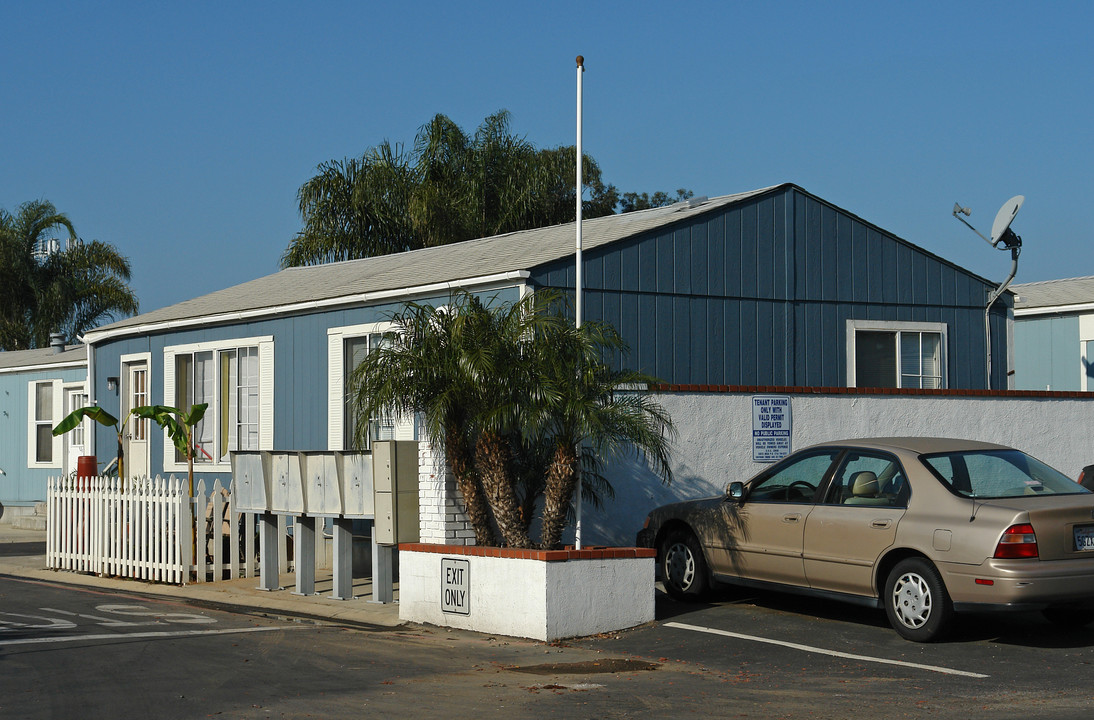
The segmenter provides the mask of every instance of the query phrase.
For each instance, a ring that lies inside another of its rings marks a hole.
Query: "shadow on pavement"
[[[851,623],[861,626],[891,629],[884,610],[827,599],[781,592],[720,585],[704,602],[680,602],[658,589],[655,596],[656,620],[663,622],[674,620],[686,620],[687,616],[723,606],[728,612],[737,606],[749,606],[765,610],[836,622]],[[1052,648],[1060,649],[1094,647],[1094,627],[1067,628],[1050,623],[1038,612],[995,612],[991,613],[962,613],[955,615],[949,635],[940,642],[947,644],[988,642],[1025,647]]]
[[[20,542],[0,543],[0,557],[35,556],[44,556],[46,551],[44,541],[31,541],[27,542]]]

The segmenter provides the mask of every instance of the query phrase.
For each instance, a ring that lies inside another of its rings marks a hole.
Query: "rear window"
[[[987,498],[999,498],[1049,494],[1084,494],[1090,491],[1049,466],[1018,450],[995,450],[991,451],[968,451],[925,456],[920,457],[925,465],[954,493],[964,497]]]

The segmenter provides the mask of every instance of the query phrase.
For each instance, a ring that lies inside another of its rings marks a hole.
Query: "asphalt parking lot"
[[[797,596],[730,589],[719,591],[708,603],[682,604],[658,593],[657,624],[575,643],[581,646],[658,662],[709,680],[698,685],[709,700],[708,714],[729,717],[849,717],[871,712],[873,717],[1082,717],[1094,709],[1094,629],[1064,630],[1045,622],[1037,613],[960,616],[946,642],[920,645],[903,640],[890,628],[882,611]]]

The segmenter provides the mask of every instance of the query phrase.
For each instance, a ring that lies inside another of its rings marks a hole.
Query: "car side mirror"
[[[729,498],[740,501],[744,499],[744,484],[739,481],[734,481],[727,485],[726,493]]]

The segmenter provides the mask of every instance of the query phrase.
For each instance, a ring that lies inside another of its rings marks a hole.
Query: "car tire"
[[[883,599],[887,616],[893,628],[905,639],[916,642],[935,642],[943,637],[953,616],[952,602],[936,568],[927,559],[915,557],[900,561],[890,572],[885,583]]]
[[[1094,621],[1094,613],[1088,608],[1066,607],[1049,607],[1042,611],[1043,617],[1051,623],[1060,627],[1067,628],[1082,628]]]
[[[694,534],[687,530],[677,530],[670,533],[660,545],[659,552],[661,574],[664,586],[669,595],[680,600],[695,601],[701,599],[707,595],[709,588],[708,570],[700,544]]]

